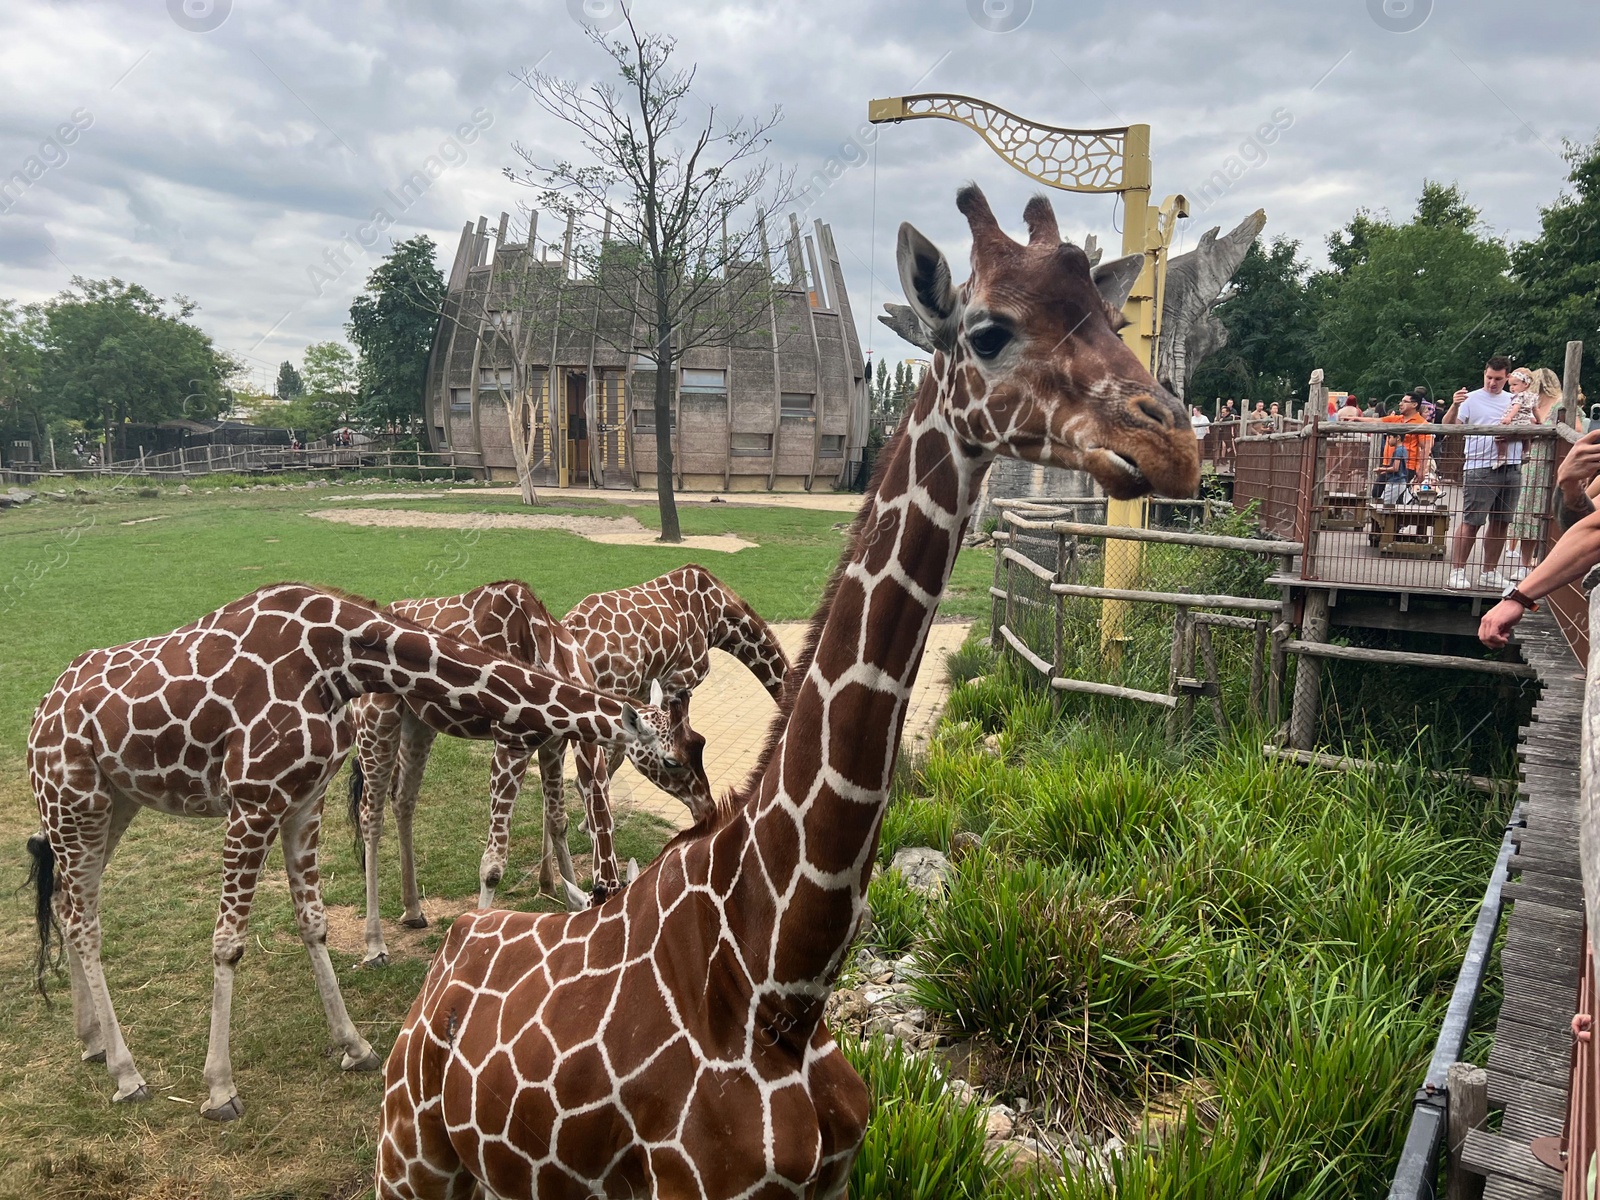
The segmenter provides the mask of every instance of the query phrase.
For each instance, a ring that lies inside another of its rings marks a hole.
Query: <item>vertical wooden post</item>
[[[1262,619],[1257,619],[1254,624],[1254,632],[1249,697],[1249,711],[1252,719],[1259,720],[1262,714],[1261,696],[1268,629],[1268,622]]]
[[[1002,639],[999,631],[1002,621],[1002,603],[1000,597],[991,595],[991,624],[990,639],[991,647],[997,649],[1001,646]],[[994,538],[995,546],[995,558],[992,583],[992,588],[1000,589],[1005,546],[1001,542],[1007,536],[998,529]]]
[[[47,434],[50,456],[51,471],[53,472],[58,471],[56,455],[56,451],[52,435]]]
[[[1321,661],[1308,656],[1298,658],[1290,722],[1289,746],[1296,749],[1309,750],[1314,746],[1320,710],[1320,689]],[[1306,593],[1300,638],[1304,641],[1322,643],[1328,641],[1329,621],[1329,597],[1326,589],[1311,589]]]
[[[1558,419],[1577,428],[1577,423],[1574,418],[1580,415],[1580,378],[1583,348],[1583,341],[1567,341],[1566,347],[1563,376],[1562,406]]]
[[[1209,625],[1204,623],[1197,623],[1195,633],[1201,658],[1205,666],[1207,680],[1215,686],[1216,693],[1209,698],[1219,733],[1225,733],[1228,727],[1220,691],[1220,677]]]
[[[1052,667],[1052,678],[1063,676],[1065,606],[1067,597],[1052,593],[1050,597],[1052,604],[1054,620]],[[1065,582],[1067,547],[1065,534],[1058,532],[1055,577],[1055,582]],[[1061,693],[1051,687],[1052,712],[1058,711],[1061,700]]]
[[[1470,1063],[1456,1062],[1449,1065],[1447,1074],[1448,1116],[1447,1127],[1448,1153],[1447,1200],[1477,1200],[1484,1195],[1485,1178],[1468,1170],[1461,1161],[1464,1144],[1468,1130],[1484,1128],[1487,1120],[1487,1072]]]
[[[1177,696],[1177,682],[1182,672],[1184,633],[1188,617],[1188,608],[1179,605],[1175,610],[1168,690],[1169,695]],[[1175,705],[1168,710],[1167,727],[1167,738],[1170,743],[1176,741],[1179,731],[1179,707]]]

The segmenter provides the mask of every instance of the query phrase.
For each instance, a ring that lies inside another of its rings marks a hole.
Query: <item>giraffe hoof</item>
[[[138,1087],[125,1095],[119,1094],[113,1097],[113,1103],[138,1103],[147,1101],[152,1097],[148,1085],[141,1083]]]
[[[429,928],[429,921],[425,916],[419,915],[415,917],[405,917],[400,922],[404,927],[417,930]]]
[[[364,960],[360,965],[363,968],[371,968],[375,969],[387,967],[389,963],[389,955],[385,952],[373,956]]]
[[[215,1107],[201,1107],[201,1116],[206,1119],[217,1122],[230,1122],[243,1116],[244,1107],[237,1094],[223,1104]]]
[[[382,1061],[375,1051],[369,1048],[365,1056],[360,1058],[356,1058],[346,1052],[341,1062],[341,1070],[353,1072],[367,1072],[379,1070],[382,1065]]]
[[[104,1048],[97,1051],[86,1050],[82,1053],[81,1060],[85,1063],[95,1063],[104,1064],[107,1060],[107,1054]]]

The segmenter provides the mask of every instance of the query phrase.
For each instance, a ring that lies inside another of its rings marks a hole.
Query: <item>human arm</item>
[[[1460,388],[1453,394],[1451,405],[1441,418],[1441,424],[1454,424],[1461,423],[1458,416],[1461,407],[1469,395],[1468,389]]]
[[[1583,577],[1590,568],[1600,562],[1600,512],[1592,511],[1564,534],[1540,564],[1518,584],[1517,590],[1530,601],[1537,601],[1564,585]],[[1480,623],[1479,638],[1488,647],[1497,649],[1505,645],[1512,630],[1527,610],[1520,602],[1507,598],[1487,612]]]
[[[1586,434],[1572,445],[1557,472],[1556,481],[1560,502],[1559,521],[1563,529],[1570,529],[1580,520],[1595,510],[1594,496],[1600,489],[1600,429]]]

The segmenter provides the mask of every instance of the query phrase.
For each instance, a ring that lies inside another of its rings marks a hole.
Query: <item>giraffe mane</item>
[[[876,461],[860,505],[848,531],[845,545],[828,578],[820,601],[810,620],[802,647],[789,668],[777,709],[771,718],[757,762],[743,782],[717,798],[711,815],[700,823],[685,830],[669,842],[669,846],[689,842],[709,835],[730,823],[753,796],[786,729],[798,694],[811,665],[845,571],[860,547],[872,501],[879,492],[883,477],[904,440],[906,427],[916,404],[909,403],[894,434],[885,444]]]

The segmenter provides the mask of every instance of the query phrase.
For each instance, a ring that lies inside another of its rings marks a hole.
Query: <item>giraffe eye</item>
[[[670,770],[681,769],[682,763],[670,756],[666,756],[663,760],[664,767]]]
[[[1013,336],[1010,330],[998,324],[990,324],[979,328],[968,335],[969,344],[980,359],[987,361],[993,360],[1010,342]]]

